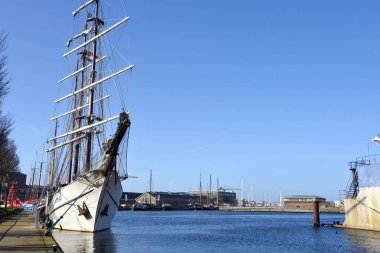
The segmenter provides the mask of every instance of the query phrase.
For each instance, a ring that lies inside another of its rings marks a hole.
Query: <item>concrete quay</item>
[[[45,236],[43,230],[39,228],[35,228],[34,223],[34,218],[32,212],[22,212],[21,214],[15,215],[4,222],[0,223],[0,252],[53,252],[52,246],[57,244],[54,239],[50,236]],[[58,246],[58,250],[54,252],[61,252]]]
[[[220,207],[219,210],[221,211],[250,212],[276,212],[297,213],[312,213],[313,211],[314,210],[302,209],[289,208],[277,207]],[[344,213],[344,209],[334,208],[330,208],[328,209],[320,209],[319,212],[322,213]]]

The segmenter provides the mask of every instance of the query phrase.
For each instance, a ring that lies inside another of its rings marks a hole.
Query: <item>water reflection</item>
[[[53,235],[65,252],[129,252],[138,253],[153,252],[157,253],[198,252],[269,252],[273,253],[280,252],[299,252],[303,253],[318,252],[336,252],[340,253],[355,252],[380,252],[380,232],[376,232],[326,227],[312,228],[312,214],[266,213],[231,213],[211,211],[204,212],[180,211],[173,211],[169,212],[117,212],[111,230],[95,233],[86,233],[62,231],[54,231]],[[328,224],[338,220],[343,223],[344,215],[324,214],[320,216],[322,222]]]
[[[380,238],[380,232],[362,230],[350,229],[344,229],[345,238],[349,245],[349,248],[353,250],[353,252],[379,252]]]
[[[117,246],[114,233],[110,230],[107,230],[95,233],[89,233],[69,231],[62,231],[56,230],[52,233],[54,237],[64,252],[74,252],[79,253],[86,252],[90,253],[94,252],[95,253],[108,251],[109,252],[117,252]]]

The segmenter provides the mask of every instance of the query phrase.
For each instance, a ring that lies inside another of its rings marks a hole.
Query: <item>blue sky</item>
[[[276,200],[280,191],[284,194],[316,194],[332,199],[338,198],[339,190],[344,189],[349,178],[347,162],[363,155],[379,153],[379,148],[369,140],[380,131],[380,103],[377,97],[380,85],[380,3],[376,1],[225,1],[123,0],[128,15],[132,17],[118,46],[128,60],[136,65],[134,71],[126,76],[126,97],[133,124],[130,137],[129,156],[129,173],[140,178],[127,180],[123,185],[126,191],[148,191],[149,169],[153,170],[154,190],[182,191],[197,188],[200,171],[204,178],[204,187],[209,174],[219,179],[221,186],[239,188],[242,177],[247,192],[252,184],[255,199],[261,200],[264,195]],[[4,1],[0,18],[0,29],[8,33],[8,68],[12,83],[11,92],[4,103],[4,110],[12,114],[15,121],[15,128],[12,135],[18,146],[22,170],[28,173],[37,151],[41,153],[42,144],[52,129],[49,119],[53,114],[53,101],[57,96],[57,80],[67,72],[62,54],[66,51],[65,43],[75,32],[71,13],[82,1]],[[121,18],[124,11],[116,10],[109,4],[104,6],[114,18]]]

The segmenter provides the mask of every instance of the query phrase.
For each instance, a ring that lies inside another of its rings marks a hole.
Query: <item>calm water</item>
[[[60,231],[54,231],[54,236],[65,252],[198,252],[380,252],[380,233],[337,228],[323,227],[316,229],[312,229],[312,214],[262,213],[237,213],[210,211],[189,211],[141,212],[119,211],[116,216],[111,230],[93,234],[87,233]],[[321,223],[331,223],[338,220],[343,222],[344,215],[321,214]]]

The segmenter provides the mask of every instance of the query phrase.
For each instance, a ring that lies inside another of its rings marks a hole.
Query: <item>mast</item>
[[[251,185],[251,189],[250,194],[251,195],[250,198],[251,203],[253,203],[254,199],[253,201],[253,185]]]
[[[37,165],[37,157],[38,155],[36,151],[36,157],[34,166],[33,171],[32,187],[32,190],[31,199],[34,198],[35,198],[35,187],[34,183],[36,175]],[[38,195],[38,192],[37,193]]]
[[[86,153],[85,168],[85,172],[86,172],[90,171],[91,165],[91,157],[92,139],[92,135],[91,131],[87,131],[86,136],[87,141],[86,144]],[[94,88],[90,88],[89,91],[90,93],[88,97],[88,105],[87,124],[90,125],[93,123],[92,116],[94,107],[93,103],[94,97]],[[93,57],[92,62],[91,79],[91,83],[94,83],[96,78],[96,66],[97,44],[97,39],[95,39],[93,43]],[[95,38],[98,34],[99,30],[98,24],[99,20],[99,0],[95,0],[96,5],[96,9],[94,23],[94,36]]]
[[[200,172],[200,177],[199,192],[199,200],[201,208],[202,208],[202,185],[201,174]]]
[[[209,193],[210,197],[209,195],[210,200],[210,204],[212,204],[212,186],[211,175],[210,173],[209,182]]]
[[[84,26],[85,29],[70,39],[67,44],[68,47],[79,38],[83,38],[83,43],[63,55],[65,57],[77,51],[81,57],[77,63],[76,70],[72,73],[59,80],[60,83],[72,77],[75,77],[75,86],[72,92],[61,98],[55,100],[54,102],[58,103],[69,98],[73,101],[73,108],[59,115],[52,118],[52,120],[56,120],[62,117],[69,116],[68,119],[74,121],[69,123],[67,129],[62,133],[55,134],[54,138],[48,139],[48,142],[55,143],[47,150],[50,152],[67,145],[67,160],[68,164],[65,168],[67,172],[68,183],[74,179],[78,173],[86,173],[90,171],[93,166],[93,156],[95,145],[95,140],[94,135],[101,133],[104,129],[97,129],[102,125],[114,120],[119,119],[119,125],[117,131],[112,139],[108,141],[107,146],[103,145],[104,150],[106,151],[102,165],[103,175],[107,175],[110,170],[115,169],[118,146],[130,124],[128,113],[123,110],[119,116],[114,116],[109,118],[105,118],[101,109],[100,115],[96,115],[97,111],[94,106],[99,103],[101,108],[104,100],[108,99],[110,95],[105,95],[101,92],[97,92],[98,86],[103,85],[107,81],[133,68],[133,63],[105,77],[100,76],[101,69],[100,62],[107,58],[106,55],[98,58],[98,53],[100,56],[100,43],[99,39],[112,30],[128,21],[130,17],[126,17],[106,29],[100,29],[104,26],[104,22],[100,17],[100,0],[89,0],[73,12],[74,17],[83,9],[92,4],[94,8],[93,12],[88,13]],[[57,158],[51,159],[54,164]],[[101,145],[98,138],[99,146]]]
[[[243,205],[244,191],[244,182],[242,177],[241,180],[241,189],[240,187],[241,191],[241,205]]]
[[[149,192],[150,198],[149,204],[151,207],[151,201],[152,187],[152,170],[150,170],[150,188]]]
[[[35,165],[32,169],[32,174],[33,172],[32,176],[30,189],[29,194],[29,199],[32,200],[34,193],[34,180],[36,167],[36,163]]]
[[[73,166],[74,147],[74,143],[72,141],[70,144],[69,164],[68,173],[68,184],[71,182]],[[75,130],[75,119],[76,115],[75,111],[72,115],[72,130]],[[76,75],[75,78],[75,90],[77,89],[78,83],[78,75]],[[76,108],[77,106],[77,96],[75,96],[74,99],[73,108]],[[78,70],[79,66],[79,61],[77,61],[76,70]],[[72,138],[73,140],[73,135]]]
[[[40,189],[41,183],[40,185],[41,181],[41,178],[43,166],[43,162],[41,160],[40,165],[39,179],[38,182],[37,197],[38,200],[40,197]]]
[[[217,179],[217,193],[216,191],[217,195],[217,205],[219,208],[219,179]]]
[[[79,142],[75,144],[74,151],[74,160],[73,173],[74,177],[78,174],[79,160],[80,148],[80,144]],[[86,61],[86,56],[83,52],[82,57],[81,80],[81,83],[80,88],[82,89],[84,86],[85,79]],[[82,122],[82,108],[81,108],[77,111],[78,118],[77,116],[78,124],[78,129],[81,128]],[[84,95],[83,91],[78,94],[79,96],[79,107],[83,106],[83,99]],[[87,34],[84,34],[84,43],[86,43],[87,39]],[[88,27],[87,21],[85,23],[85,31],[86,29],[87,31]],[[80,137],[80,133],[77,133],[76,136],[78,138]],[[85,46],[84,49],[84,53],[86,49],[86,47]]]
[[[209,199],[209,187],[207,184],[207,188],[206,192],[207,190],[206,197],[206,205],[208,206],[210,204]]]
[[[29,180],[29,185],[28,183],[29,186],[27,196],[30,198],[31,187],[32,183],[32,177],[30,177]],[[31,166],[31,172],[33,168],[33,167],[32,163]]]
[[[40,199],[40,196],[42,192],[40,189],[41,185],[41,179],[43,167],[44,151],[45,147],[43,144],[43,147],[41,155],[40,170],[38,184],[38,188],[37,199]]]
[[[56,150],[53,150],[52,153],[51,167],[50,174],[50,190],[54,189],[53,188],[54,180],[55,166]],[[54,136],[57,136],[58,121],[56,119],[55,132]],[[56,146],[57,142],[55,138],[54,141],[54,146]]]
[[[212,204],[212,193],[211,180],[211,173],[210,176],[210,183],[209,187],[210,193],[210,204]]]

